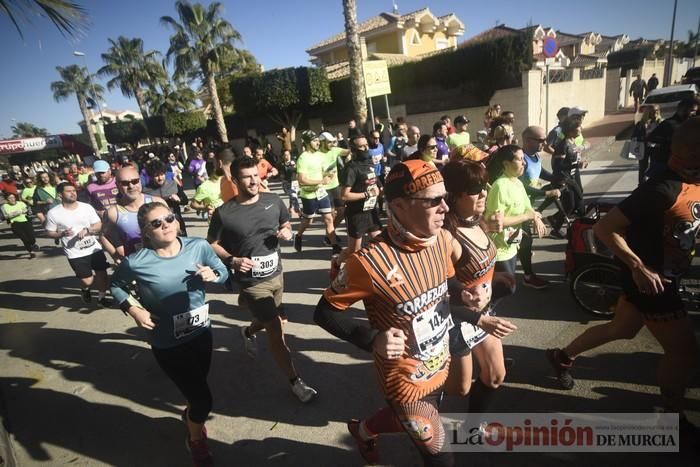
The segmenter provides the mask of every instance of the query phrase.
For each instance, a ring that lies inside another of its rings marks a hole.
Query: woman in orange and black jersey
[[[512,277],[494,272],[496,257],[496,247],[480,226],[480,219],[485,209],[488,174],[482,164],[464,160],[455,160],[444,166],[443,175],[448,194],[447,203],[451,210],[446,215],[444,228],[453,235],[453,262],[457,278],[463,285],[462,297],[453,297],[452,313],[455,326],[450,332],[450,351],[452,359],[445,390],[450,394],[465,396],[470,394],[469,407],[470,412],[483,412],[494,390],[503,382],[506,373],[501,340],[516,330],[515,324],[494,315],[492,305],[494,298],[508,294],[512,287]],[[479,364],[480,372],[473,389],[471,385],[473,368],[472,351]],[[470,302],[471,306],[461,304]]]

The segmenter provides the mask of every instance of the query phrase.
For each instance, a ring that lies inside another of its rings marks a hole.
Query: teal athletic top
[[[217,283],[224,283],[228,277],[228,270],[205,239],[191,237],[177,237],[181,244],[181,251],[173,257],[160,257],[151,248],[144,248],[130,255],[122,262],[113,276],[111,284],[111,293],[117,303],[121,304],[129,298],[131,284],[136,281],[140,304],[159,319],[154,329],[150,333],[149,340],[152,346],[158,348],[170,348],[191,340],[209,329],[210,325],[208,314],[192,316],[187,313],[205,305],[205,284],[199,276],[194,276],[198,264],[209,267],[218,274]]]

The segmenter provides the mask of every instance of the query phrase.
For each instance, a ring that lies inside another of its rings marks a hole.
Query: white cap
[[[568,113],[568,117],[570,117],[578,115],[584,115],[589,112],[588,111],[581,108],[582,107],[574,106],[569,109]]]
[[[336,139],[331,133],[327,132],[322,132],[319,136],[319,141],[336,141]]]
[[[148,153],[148,158],[155,158],[155,154],[151,152]]]

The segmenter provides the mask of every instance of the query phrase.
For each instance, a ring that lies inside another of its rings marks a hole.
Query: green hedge
[[[126,120],[108,124],[104,126],[105,136],[108,142],[114,145],[129,144],[133,146],[137,145],[140,140],[146,138],[146,128],[142,120]]]
[[[623,74],[629,69],[635,69],[641,67],[645,58],[653,58],[653,46],[644,46],[632,48],[624,49],[609,54],[607,58],[607,68],[611,69],[620,67]]]
[[[408,113],[419,113],[465,107],[472,107],[488,105],[491,98],[496,90],[521,86],[522,72],[532,67],[532,37],[530,33],[520,33],[514,35],[476,43],[448,52],[435,55],[416,62],[409,62],[388,68],[392,91],[388,101],[393,105],[405,105]],[[350,117],[353,113],[349,78],[330,82],[331,93],[333,105],[324,107],[318,115],[327,123],[338,123]],[[384,114],[384,106],[380,99],[374,99],[375,111]]]
[[[323,69],[304,67],[297,67],[268,71],[258,75],[251,75],[232,79],[230,87],[237,115],[254,116],[289,110],[303,110],[316,105],[331,102],[331,94],[328,81]]]
[[[204,115],[201,111],[191,111],[187,112],[170,113],[163,116],[165,133],[168,136],[177,136],[184,137],[200,130],[206,127],[207,123],[206,117]]]

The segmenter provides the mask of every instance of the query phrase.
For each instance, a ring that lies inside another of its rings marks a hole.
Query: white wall
[[[606,72],[605,108],[605,113],[617,111],[620,106],[620,90],[621,84],[620,77],[621,69],[619,68],[605,70]]]

